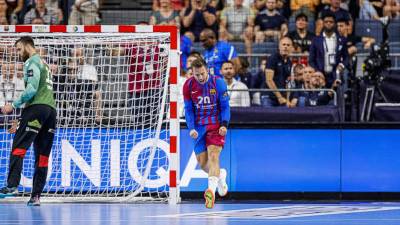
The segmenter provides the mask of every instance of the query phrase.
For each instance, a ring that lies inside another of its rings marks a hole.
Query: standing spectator
[[[160,5],[159,10],[153,11],[152,15],[150,16],[150,20],[149,24],[151,25],[155,25],[159,24],[164,25],[164,24],[169,25],[175,25],[179,27],[180,23],[179,12],[173,9],[172,6],[171,0],[160,0]]]
[[[292,51],[292,43],[291,38],[285,37],[280,40],[279,45],[279,51],[268,58],[267,64],[265,72],[266,78],[266,82],[269,89],[286,89],[286,78],[290,76],[292,64],[289,57]],[[283,92],[278,91],[269,92],[269,101],[262,100],[262,105],[267,106],[273,106],[286,105],[287,101],[286,102],[286,97]]]
[[[235,74],[235,70],[234,63],[231,61],[227,61],[222,64],[222,66],[221,71],[220,71],[223,76],[228,88],[228,92],[230,97],[229,103],[231,107],[249,107],[250,105],[250,97],[249,92],[244,90],[248,90],[248,87],[243,83],[234,79]]]
[[[307,15],[301,13],[296,16],[296,30],[291,32],[290,32],[288,36],[292,39],[294,48],[294,52],[299,53],[308,53],[311,45],[312,40],[315,36],[315,34],[311,32],[308,31],[308,19]]]
[[[243,6],[244,6],[253,10],[254,10],[254,2],[256,1],[252,0],[243,0]],[[234,6],[235,2],[235,0],[227,0],[226,3],[227,6]],[[265,3],[264,4],[265,6]]]
[[[17,22],[17,17],[15,13],[14,15],[12,8],[6,0],[0,0],[0,16],[2,24],[3,25],[16,24]]]
[[[5,1],[7,5],[7,18],[9,19],[9,23],[12,24],[17,24],[22,15],[21,15],[22,13],[21,12],[24,6],[24,0],[5,0]]]
[[[289,0],[277,0],[276,10],[287,20],[289,19],[291,13],[290,11],[290,7]]]
[[[335,17],[333,13],[326,13],[323,18],[323,31],[321,35],[314,38],[310,47],[309,64],[319,72],[323,72],[326,78],[328,86],[331,86],[336,77],[343,73],[344,69],[348,67],[348,63],[349,59],[346,41],[346,39],[335,32],[336,28],[335,23]]]
[[[261,43],[265,41],[270,39],[275,40],[280,39],[280,37],[285,36],[288,30],[286,19],[281,15],[279,13],[276,9],[276,0],[267,0],[266,6],[267,8],[256,16],[255,23],[255,43]]]
[[[96,0],[76,0],[73,6],[72,7],[68,22],[69,25],[92,25],[96,24],[99,19],[98,9],[98,5]]]
[[[290,7],[292,11],[292,17],[295,17],[297,21],[297,16],[300,14],[304,14],[312,21],[314,21],[316,11],[316,7],[320,4],[320,0],[291,0],[290,3]]]
[[[9,23],[7,17],[3,16],[0,16],[0,25],[9,25]]]
[[[249,8],[243,5],[243,0],[234,0],[234,5],[226,8],[222,12],[220,21],[219,34],[219,39],[226,41],[244,41],[246,48],[246,53],[251,55],[252,46],[254,23],[255,15],[253,11]]]
[[[316,29],[315,33],[318,35],[320,34],[323,27],[323,22],[322,19],[326,13],[331,14],[333,13],[335,20],[338,20],[343,18],[348,21],[352,20],[351,19],[351,16],[349,12],[339,7],[341,2],[340,0],[331,0],[330,5],[327,5],[324,9],[323,8],[319,14],[318,19],[316,23]]]
[[[33,8],[29,11],[27,13],[24,18],[24,24],[32,24],[32,21],[36,18],[42,18],[47,25],[58,24],[59,24],[60,20],[59,22],[56,12],[46,8],[45,4],[45,0],[35,0],[35,8]]]
[[[184,10],[182,10],[181,15],[183,27],[187,30],[188,35],[194,36],[196,42],[200,40],[200,32],[206,28],[211,28],[216,34],[218,31],[217,24],[216,9],[206,4],[206,0],[191,0],[190,6]]]
[[[386,2],[383,8],[383,16],[387,16],[391,19],[400,19],[400,2],[397,0],[386,0]]]
[[[200,40],[205,50],[203,53],[204,60],[205,60],[209,69],[209,73],[222,78],[220,71],[223,63],[230,60],[234,62],[236,68],[238,67],[239,61],[236,51],[234,47],[228,43],[223,41],[217,41],[215,33],[210,29],[204,29],[200,35]]]
[[[266,9],[266,0],[254,0],[254,7],[256,11],[257,9],[257,12],[260,12]]]

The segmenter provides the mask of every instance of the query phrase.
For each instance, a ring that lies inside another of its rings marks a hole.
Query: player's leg
[[[204,149],[201,153],[197,154],[196,155],[196,156],[198,163],[202,170],[206,172],[207,173],[209,172],[208,163],[208,154],[206,150],[205,151],[206,146],[205,148],[205,142],[204,144]]]
[[[19,125],[14,137],[10,156],[9,171],[7,182],[7,186],[2,188],[0,191],[0,197],[11,196],[15,195],[18,191],[17,192],[17,188],[20,182],[22,169],[23,165],[23,160],[25,156],[27,150],[30,146],[34,140],[40,128],[40,124],[39,120],[35,121],[35,117],[33,107],[30,107],[23,111],[19,124]]]
[[[43,110],[50,111],[49,115],[44,125],[37,136],[34,142],[35,158],[35,169],[33,179],[33,183],[31,197],[27,205],[34,206],[40,206],[40,197],[46,182],[48,167],[49,158],[52,147],[55,134],[56,118],[56,111],[48,107],[48,109]]]
[[[208,158],[209,174],[208,184],[208,188],[205,193],[204,197],[206,201],[206,207],[211,209],[214,205],[215,199],[215,191],[219,186],[221,175],[224,175],[225,177],[222,178],[222,182],[226,184],[225,179],[226,177],[226,171],[221,172],[219,159],[221,151],[224,145],[225,141],[225,137],[220,135],[219,134],[219,125],[209,125],[207,128],[206,142]],[[227,184],[226,186],[226,192],[222,195],[225,195],[227,191]]]

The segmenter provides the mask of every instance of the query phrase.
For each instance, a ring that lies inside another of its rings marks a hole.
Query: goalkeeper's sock
[[[208,189],[209,189],[215,194],[218,184],[219,178],[215,176],[210,176],[208,179]]]

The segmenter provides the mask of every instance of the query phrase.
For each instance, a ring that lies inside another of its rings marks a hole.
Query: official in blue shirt
[[[223,78],[223,77],[220,73],[221,68],[223,63],[231,60],[234,64],[237,69],[240,62],[238,58],[237,53],[234,47],[228,43],[223,41],[217,41],[215,32],[210,29],[204,29],[200,35],[200,40],[202,44],[205,49],[203,53],[204,60],[205,60],[209,69],[209,73],[218,77]]]
[[[265,72],[266,78],[266,82],[269,89],[286,89],[286,79],[290,76],[292,64],[289,57],[293,50],[293,45],[292,41],[289,37],[285,37],[280,40],[279,45],[279,51],[268,58]],[[269,92],[269,100],[265,101],[261,98],[262,105],[267,106],[274,106],[285,105],[287,104],[287,100],[284,93],[279,91]]]

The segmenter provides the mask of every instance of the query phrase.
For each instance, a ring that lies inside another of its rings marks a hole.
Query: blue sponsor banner
[[[293,129],[230,129],[226,138],[226,144],[221,154],[221,166],[229,171],[227,180],[230,191],[251,192],[381,192],[400,192],[400,160],[399,143],[400,130],[387,130]],[[141,159],[148,157],[148,151],[154,142],[148,131],[144,130],[136,133],[128,129],[59,129],[53,147],[52,164],[47,186],[59,191],[105,191],[134,190],[143,177],[146,160]],[[207,174],[202,171],[197,164],[196,157],[193,152],[193,142],[187,129],[182,129],[180,139],[180,173],[181,177],[180,184],[181,191],[204,191],[207,186]],[[164,130],[160,138],[166,141],[159,142],[151,169],[149,182],[145,190],[158,191],[166,190],[168,181],[168,141]],[[12,137],[3,130],[0,136],[1,140],[8,140],[0,142],[0,186],[6,185],[8,160],[11,149]],[[29,188],[33,172],[33,152],[30,148],[24,160],[23,185]]]

